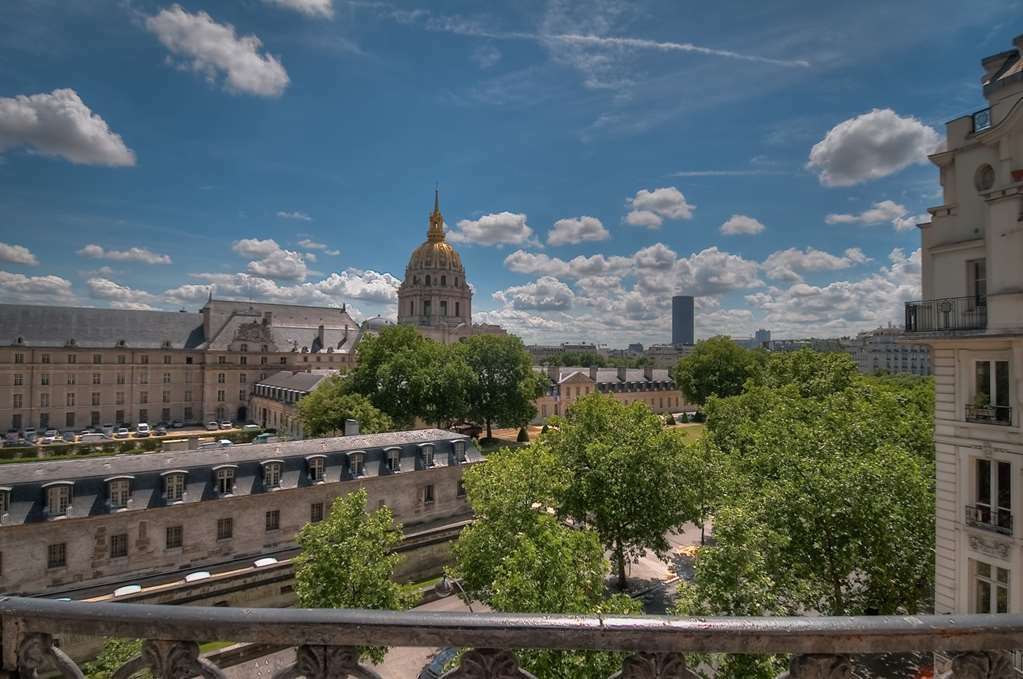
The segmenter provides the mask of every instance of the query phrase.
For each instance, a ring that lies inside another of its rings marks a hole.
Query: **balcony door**
[[[1010,400],[1010,381],[1009,361],[1005,360],[975,360],[973,391],[967,409],[967,419],[971,421],[988,422],[999,424],[1010,424],[1012,419]]]
[[[1011,466],[1009,462],[986,459],[976,459],[975,520],[981,525],[1006,534],[1012,534],[1012,513]]]
[[[973,307],[982,307],[986,306],[986,259],[975,259],[966,262],[967,268],[967,295],[970,299]]]

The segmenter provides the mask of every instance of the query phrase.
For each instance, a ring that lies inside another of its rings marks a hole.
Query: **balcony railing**
[[[1013,535],[1013,516],[1010,511],[998,508],[992,508],[988,506],[965,506],[965,518],[967,525],[1007,535]]]
[[[991,112],[991,108],[984,108],[972,114],[973,132],[975,133],[980,132],[989,128],[992,126]]]
[[[983,405],[966,404],[965,411],[965,419],[970,422],[992,424],[1008,426],[1012,424],[1012,409],[1010,406],[996,405]]]
[[[727,618],[704,618],[430,613],[319,609],[242,609],[71,602],[0,597],[3,657],[0,675],[34,677],[52,667],[62,677],[83,677],[80,669],[58,646],[55,635],[67,634],[144,639],[141,655],[130,660],[113,675],[126,678],[148,667],[156,678],[225,677],[223,670],[199,654],[199,642],[212,639],[268,644],[271,650],[297,647],[295,663],[278,671],[273,678],[338,679],[349,676],[372,679],[380,676],[359,661],[358,646],[453,647],[472,649],[462,655],[459,666],[443,676],[450,679],[532,679],[518,664],[514,649],[597,650],[621,652],[625,660],[615,679],[694,679],[698,676],[686,667],[685,653],[791,654],[788,679],[838,679],[852,676],[852,655],[941,651],[950,657],[952,678],[1014,678],[1010,650],[1023,646],[1023,615]]]
[[[987,325],[987,313],[986,296],[971,296],[906,302],[905,307],[905,332],[937,332],[984,329]]]

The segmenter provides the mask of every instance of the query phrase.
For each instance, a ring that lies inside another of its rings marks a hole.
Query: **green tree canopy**
[[[534,400],[543,393],[542,378],[532,368],[532,362],[520,339],[514,336],[484,335],[474,335],[458,345],[458,350],[475,375],[468,392],[468,411],[471,418],[486,425],[487,438],[492,438],[492,425],[521,426],[529,422],[536,414]]]
[[[390,508],[384,506],[371,513],[366,512],[367,494],[364,488],[336,498],[324,521],[307,524],[298,534],[297,541],[302,551],[296,559],[295,575],[297,600],[302,607],[323,608],[353,608],[407,610],[415,604],[418,595],[415,586],[399,584],[393,580],[394,570],[401,558],[395,551],[403,539],[401,525],[394,520]],[[375,662],[382,662],[386,648],[368,648],[363,651]]]
[[[793,384],[797,386],[802,396],[821,396],[841,391],[851,386],[860,377],[856,364],[848,354],[843,352],[819,352],[806,348],[798,351],[769,353],[752,375],[754,382],[762,386],[777,387]]]
[[[742,347],[728,337],[718,336],[697,342],[693,352],[682,358],[671,371],[674,382],[682,391],[688,402],[703,405],[712,396],[724,397],[736,395],[742,392],[744,384],[756,371],[759,360],[759,352],[753,352]]]
[[[576,401],[564,417],[555,419],[556,425],[543,437],[558,465],[565,470],[568,484],[560,494],[560,509],[564,514],[593,527],[614,558],[620,588],[625,588],[625,564],[650,550],[663,557],[670,548],[664,533],[699,517],[699,502],[696,490],[696,477],[689,474],[695,464],[693,452],[676,430],[664,430],[661,419],[640,402],[627,406],[608,396],[592,394]]]
[[[348,392],[344,379],[339,376],[333,376],[319,384],[317,388],[298,402],[297,410],[305,435],[312,437],[320,437],[343,432],[345,419],[358,420],[361,433],[375,433],[392,430],[393,424],[389,417],[373,406],[369,399],[360,394]]]

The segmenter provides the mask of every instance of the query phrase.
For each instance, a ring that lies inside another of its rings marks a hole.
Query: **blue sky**
[[[943,137],[943,122],[982,107],[979,59],[1007,48],[1023,27],[1019,0],[959,2],[768,3],[590,2],[446,3],[322,0],[186,0],[178,4],[137,0],[9,0],[0,27],[0,302],[197,309],[213,285],[216,296],[288,302],[350,305],[360,316],[394,315],[395,290],[411,250],[424,239],[435,181],[440,183],[442,210],[475,289],[474,320],[500,323],[530,341],[664,342],[670,337],[670,294],[698,295],[697,334],[746,336],[760,326],[779,337],[842,335],[900,320],[902,302],[919,294],[919,233],[912,225],[941,201],[935,170],[924,160]]]

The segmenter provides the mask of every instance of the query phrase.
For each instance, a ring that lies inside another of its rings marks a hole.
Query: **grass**
[[[526,444],[511,440],[500,438],[495,438],[489,439],[483,438],[479,440],[479,446],[482,452],[487,453],[503,448],[510,447],[520,447]]]
[[[693,423],[691,424],[682,424],[676,425],[675,429],[680,432],[681,432],[684,437],[691,440],[697,440],[703,437],[705,433],[706,425],[703,423]]]
[[[211,641],[201,644],[200,645],[200,653],[208,653],[224,649],[235,644],[233,641]]]

